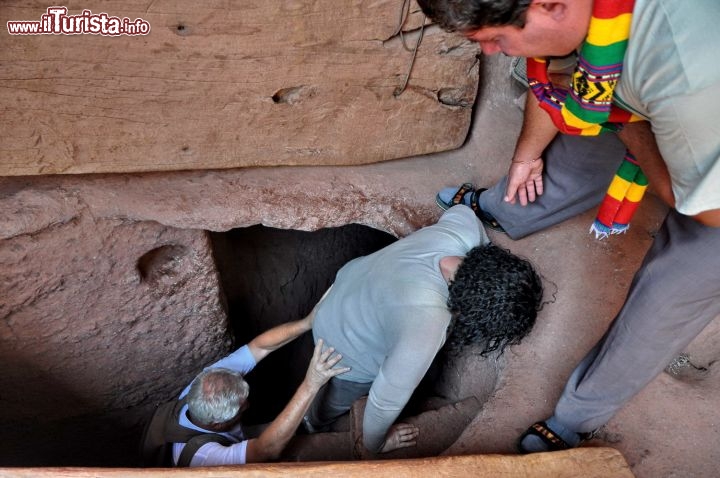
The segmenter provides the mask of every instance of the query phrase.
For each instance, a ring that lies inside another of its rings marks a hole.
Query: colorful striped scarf
[[[527,73],[529,85],[540,105],[549,114],[558,130],[565,134],[595,136],[607,131],[618,131],[623,123],[642,120],[626,111],[621,109],[612,103],[614,89],[621,74],[630,31],[634,0],[595,0],[587,36],[579,54],[570,89],[559,88],[552,85],[547,73],[547,60],[538,58],[527,58]],[[625,232],[629,226],[630,220],[647,186],[647,180],[631,153],[628,151],[609,188],[608,192],[602,202],[591,230],[598,237],[603,238],[610,234]]]

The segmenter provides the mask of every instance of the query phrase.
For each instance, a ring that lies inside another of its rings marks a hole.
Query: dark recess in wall
[[[259,225],[220,233],[211,233],[212,246],[228,308],[229,320],[238,348],[262,332],[276,325],[305,317],[332,283],[338,270],[353,258],[369,254],[395,241],[392,235],[362,225],[353,224],[335,228],[322,229],[314,232],[275,229]],[[269,422],[281,411],[303,379],[312,351],[312,335],[308,333],[267,357],[246,377],[250,387],[250,407],[245,414],[244,423],[249,425]]]

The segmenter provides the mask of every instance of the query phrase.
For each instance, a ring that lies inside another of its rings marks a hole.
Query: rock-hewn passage
[[[175,0],[104,2],[94,0],[82,4],[90,13],[144,20],[151,26],[148,35],[103,36],[96,34],[11,35],[4,27],[0,35],[0,132],[0,175],[154,171],[284,165],[335,165],[362,164],[458,148],[465,141],[478,84],[477,47],[460,37],[426,26],[406,91],[399,95],[393,94],[404,82],[424,17],[413,1],[403,26],[405,43],[398,34],[403,0],[296,0],[277,2],[246,0],[242,2]],[[21,20],[40,21],[49,6],[45,1],[0,3],[0,24]],[[70,9],[67,15],[81,15],[83,11]]]
[[[0,442],[5,447],[0,455],[0,466],[133,466],[137,460],[137,443],[142,424],[157,404],[176,396],[201,368],[232,350],[220,285],[207,233],[197,230],[168,228],[154,222],[133,222],[75,216],[68,209],[62,217],[45,216],[35,223],[30,207],[27,217],[28,227],[12,238],[0,240],[0,389]],[[35,208],[52,209],[52,202],[40,202]]]
[[[610,448],[596,448],[590,447],[551,453],[540,453],[520,456],[486,455],[452,456],[411,460],[385,460],[337,463],[308,463],[252,464],[231,467],[188,469],[121,469],[67,468],[42,469],[34,468],[0,468],[0,475],[10,478],[64,478],[70,476],[81,478],[127,478],[161,477],[174,478],[218,478],[230,476],[245,478],[339,476],[350,478],[380,477],[385,478],[414,478],[468,476],[479,478],[493,478],[498,477],[515,478],[552,476],[559,478],[573,478],[579,476],[590,478],[632,478],[633,474],[623,456],[617,451]]]

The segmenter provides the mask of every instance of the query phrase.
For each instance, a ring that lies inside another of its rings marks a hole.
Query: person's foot
[[[471,197],[475,189],[474,185],[471,183],[464,183],[458,188],[450,187],[442,189],[436,196],[436,203],[441,209],[446,210],[455,205],[462,204],[467,206],[471,206]]]
[[[446,210],[457,204],[462,204],[467,206],[471,206],[471,196],[475,190],[472,186],[469,188],[465,188],[447,187],[438,192],[436,198],[436,202],[442,209]],[[458,202],[454,204],[454,200],[458,200]],[[455,198],[457,194],[457,199]]]
[[[481,208],[479,204],[480,195],[488,189],[485,188],[475,189],[471,183],[465,183],[458,188],[450,187],[442,189],[436,196],[436,204],[445,211],[453,206],[461,204],[472,208],[478,218],[482,221],[484,225],[493,230],[504,233],[505,231],[496,219],[489,213]]]
[[[578,447],[584,437],[559,423],[553,416],[546,420],[547,421],[534,423],[519,439],[517,447],[520,453],[530,453],[563,450]]]

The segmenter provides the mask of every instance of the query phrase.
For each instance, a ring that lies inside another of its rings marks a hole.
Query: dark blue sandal
[[[472,183],[464,183],[458,188],[449,201],[444,199],[440,193],[436,194],[436,203],[441,209],[446,210],[456,205],[461,204],[467,205],[474,211],[476,215],[488,228],[498,232],[506,233],[504,229],[494,217],[483,210],[479,205],[479,197],[482,192],[487,191],[487,188],[475,189]],[[471,193],[469,205],[462,201],[467,193]]]
[[[522,442],[527,436],[532,435],[539,437],[547,446],[547,451],[557,451],[566,450],[572,448],[570,445],[557,434],[547,426],[546,422],[542,421],[541,422],[537,422],[530,427],[522,434],[517,443],[517,448],[519,453],[526,454],[532,452],[523,447]]]
[[[488,188],[481,188],[476,190],[472,193],[470,202],[470,206],[473,210],[478,218],[482,221],[484,225],[493,230],[499,232],[505,233],[504,229],[494,217],[483,210],[479,205],[479,198],[482,192],[486,191]]]
[[[463,183],[454,194],[450,202],[443,200],[439,192],[436,196],[436,203],[441,209],[446,210],[455,205],[463,204],[463,199],[465,195],[469,192],[474,192],[475,190],[473,183]]]

